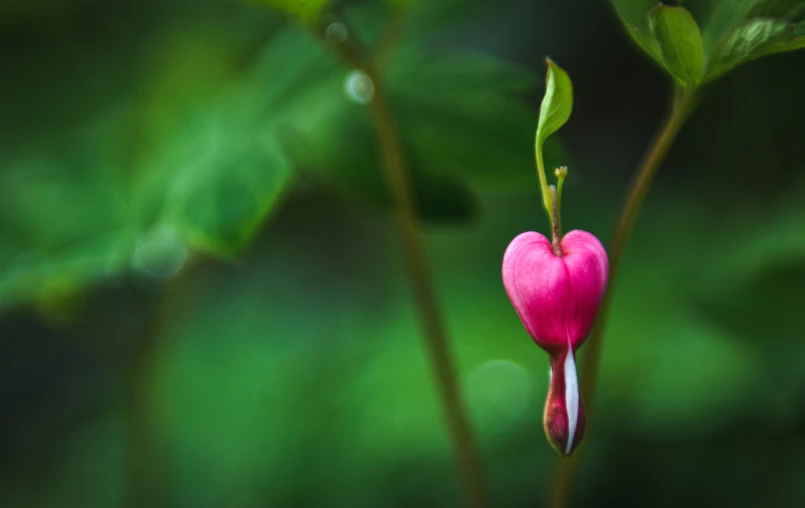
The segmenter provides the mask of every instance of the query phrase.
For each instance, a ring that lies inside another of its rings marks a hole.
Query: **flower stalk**
[[[698,103],[698,96],[693,92],[685,92],[678,88],[674,92],[674,97],[669,115],[658,132],[646,156],[638,170],[623,208],[609,248],[610,262],[610,283],[604,296],[598,317],[588,339],[589,344],[581,374],[581,392],[588,405],[588,422],[594,411],[604,333],[611,308],[615,284],[625,249],[653,178],[682,127],[694,110]],[[579,462],[584,452],[583,446],[576,455],[568,459],[560,460],[554,481],[550,507],[563,508],[569,506],[572,485]]]
[[[543,424],[547,439],[560,455],[570,455],[581,440],[586,424],[585,410],[579,388],[575,357],[591,329],[607,284],[608,272],[607,254],[598,239],[587,231],[575,230],[560,238],[554,221],[554,242],[537,232],[526,232],[519,235],[510,243],[504,255],[502,273],[504,286],[514,308],[527,331],[537,345],[550,355],[551,379],[543,416]],[[557,196],[554,188],[551,195]]]

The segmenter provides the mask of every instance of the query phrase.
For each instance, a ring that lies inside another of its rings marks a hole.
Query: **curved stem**
[[[402,147],[383,81],[374,64],[364,59],[361,49],[345,44],[335,46],[347,62],[363,70],[373,82],[375,91],[369,107],[386,167],[388,182],[394,198],[398,228],[413,294],[431,365],[435,375],[456,458],[461,471],[468,505],[473,508],[483,508],[487,506],[483,479],[478,455],[472,430],[463,401],[460,386],[457,380],[447,335],[418,227],[415,205],[411,190]]]
[[[561,212],[562,194],[564,182],[567,175],[567,168],[564,166],[556,169],[555,174],[557,178],[557,183],[555,188],[556,202],[553,207],[554,221],[556,229],[559,233],[554,236],[558,236],[561,241],[562,235],[562,223]]]
[[[609,284],[600,308],[596,323],[587,341],[587,349],[581,377],[581,391],[587,410],[587,423],[588,429],[595,409],[595,399],[604,333],[610,311],[616,282],[624,252],[639,212],[654,176],[681,128],[697,104],[695,95],[676,90],[672,107],[669,115],[657,134],[643,162],[638,170],[622,212],[609,248],[609,259],[610,263]],[[563,508],[569,505],[572,483],[580,460],[586,447],[584,443],[573,457],[560,460],[553,484],[551,506],[555,508]]]
[[[549,220],[552,224],[554,220],[551,195],[544,166],[542,150],[542,145],[538,139],[535,145],[535,154],[537,165],[537,170],[543,202],[543,205],[548,215]]]
[[[386,159],[387,175],[392,188],[397,206],[397,218],[402,243],[421,323],[424,333],[432,367],[436,375],[441,397],[460,467],[463,475],[469,507],[485,507],[485,497],[478,455],[455,373],[446,333],[417,225],[415,211],[398,138],[394,129],[390,109],[375,76],[374,77],[376,93],[371,108],[382,150]]]
[[[562,237],[561,232],[561,228],[559,216],[559,199],[558,192],[555,186],[550,185],[549,189],[551,196],[552,212],[552,246],[554,254],[558,257],[562,257],[563,255],[561,248],[561,241]]]

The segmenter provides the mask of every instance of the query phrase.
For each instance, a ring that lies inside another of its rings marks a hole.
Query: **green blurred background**
[[[0,507],[356,507],[461,506],[462,497],[410,296],[361,80],[306,29],[264,6],[224,0],[5,0],[0,6],[0,478]],[[649,194],[625,258],[604,351],[597,419],[574,491],[574,506],[805,506],[805,151],[805,51],[744,64],[717,85],[684,129]],[[546,54],[561,64],[575,81],[574,115],[549,148],[548,165],[568,164],[563,222],[609,240],[628,181],[666,110],[669,81],[630,45],[606,2],[425,0],[402,15],[401,34],[387,61],[388,85],[413,174],[426,243],[495,507],[543,506],[557,459],[544,437],[540,418],[548,381],[547,356],[530,341],[506,296],[499,276],[507,242],[524,230],[549,230],[540,205],[532,152]],[[365,1],[341,5],[362,40],[371,46],[395,14],[387,4]]]

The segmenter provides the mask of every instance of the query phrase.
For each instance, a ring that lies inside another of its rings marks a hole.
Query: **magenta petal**
[[[605,250],[596,237],[587,232],[576,230],[567,234],[560,243],[563,256],[557,256],[553,251],[550,241],[544,236],[535,232],[528,232],[518,235],[507,248],[503,262],[503,282],[512,304],[528,332],[537,343],[552,355],[569,344],[576,350],[590,332],[607,284],[608,274],[608,262]]]
[[[575,230],[568,233],[561,242],[562,249],[565,254],[563,258],[568,270],[571,296],[568,302],[568,312],[566,324],[571,342],[574,348],[578,348],[590,332],[593,325],[608,282],[608,259],[604,247],[596,237],[585,231]]]
[[[566,456],[571,454],[583,437],[586,425],[586,415],[583,403],[580,396],[574,355],[571,349],[566,349],[560,353],[551,357],[551,380],[544,411],[543,422],[547,439],[559,453]]]
[[[528,232],[518,235],[511,243],[504,254],[503,267],[503,283],[517,313],[528,332],[540,346],[548,350],[563,348],[567,343],[567,338],[564,315],[566,311],[564,304],[568,298],[567,270],[563,261],[553,253],[550,241],[544,236],[535,232]]]

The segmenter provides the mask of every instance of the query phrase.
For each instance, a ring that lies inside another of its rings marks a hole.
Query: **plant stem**
[[[657,134],[646,156],[638,170],[620,217],[609,248],[609,283],[594,327],[587,341],[587,349],[581,376],[581,391],[587,410],[587,420],[588,430],[595,408],[596,391],[604,334],[612,302],[616,282],[624,252],[639,212],[654,176],[681,128],[696,106],[696,97],[691,93],[684,93],[677,88],[669,115]],[[560,459],[553,485],[553,491],[550,505],[554,508],[564,508],[569,505],[572,483],[580,460],[586,447],[584,443],[572,457]]]
[[[549,188],[551,196],[552,212],[552,246],[554,254],[559,257],[563,256],[561,248],[561,240],[562,238],[559,214],[559,198],[557,189],[554,185],[550,185]]]
[[[557,169],[555,173],[557,177],[556,192],[556,201],[557,201],[554,212],[556,216],[556,222],[558,226],[559,236],[561,237],[562,230],[561,207],[563,186],[564,182],[567,172],[567,168],[563,166],[563,167]]]
[[[543,205],[548,215],[549,220],[552,225],[554,221],[553,212],[553,208],[551,202],[551,196],[545,172],[541,143],[538,140],[535,145],[535,153],[537,165],[537,170],[543,202]]]
[[[372,63],[364,59],[360,50],[347,44],[340,44],[335,46],[347,62],[363,70],[373,82],[375,91],[369,107],[386,167],[388,182],[394,198],[397,224],[413,294],[432,368],[435,375],[456,458],[461,472],[468,506],[475,508],[484,508],[486,504],[485,488],[473,433],[463,401],[460,386],[457,380],[447,335],[418,227],[415,205],[411,190],[402,147],[391,108],[382,78]]]
[[[406,260],[417,306],[432,366],[437,378],[441,397],[464,480],[469,506],[479,508],[486,505],[481,471],[471,428],[456,378],[448,341],[417,225],[415,211],[398,138],[394,128],[390,110],[381,86],[377,83],[377,77],[372,77],[375,82],[376,94],[370,107],[387,167],[387,175],[394,194],[397,207],[397,219]]]
[[[379,40],[376,42],[372,59],[373,63],[373,67],[377,70],[384,70],[388,65],[392,59],[399,40],[402,35],[405,24],[405,18],[404,13],[399,7],[392,7],[392,11],[381,33]]]

